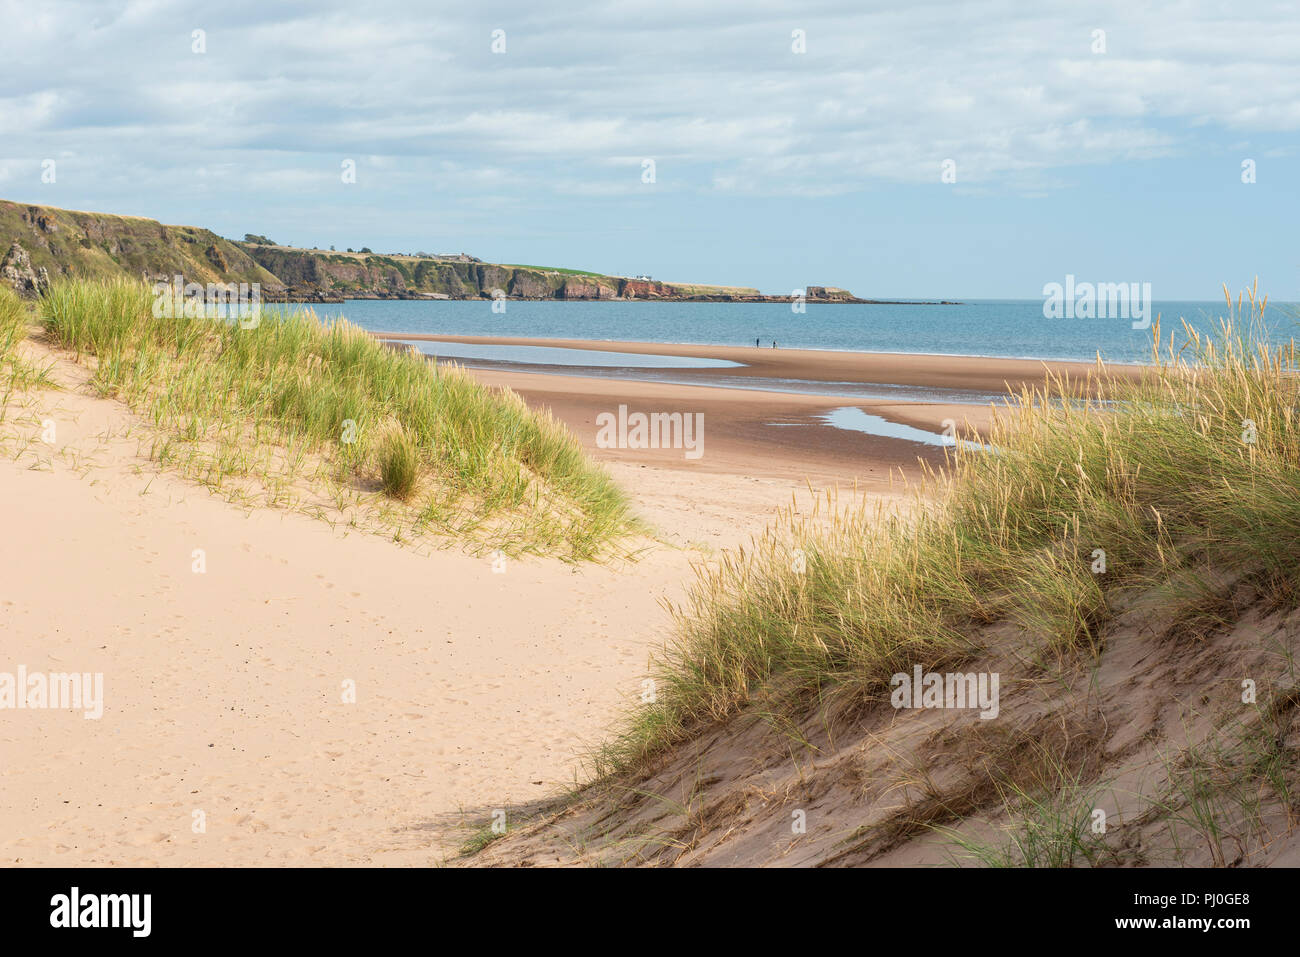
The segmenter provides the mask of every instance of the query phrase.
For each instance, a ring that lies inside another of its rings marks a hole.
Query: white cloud
[[[932,182],[943,158],[956,160],[963,184],[1024,191],[1024,173],[1193,152],[1225,128],[1235,137],[1300,130],[1300,26],[1281,4],[1248,15],[1208,0],[1146,5],[1110,1],[1081,10],[1030,8],[1005,0],[977,4],[931,0],[873,11],[849,0],[794,6],[769,2],[587,2],[552,13],[523,2],[500,4],[488,15],[467,4],[430,12],[423,4],[330,2],[289,4],[81,3],[52,1],[10,17],[0,45],[0,127],[9,153],[39,157],[60,148],[93,153],[118,168],[222,171],[219,178],[261,188],[326,188],[338,156],[381,156],[396,180],[404,168],[453,162],[459,187],[489,191],[519,186],[598,195],[624,191],[628,157],[654,157],[682,189],[820,196],[888,183]],[[491,30],[506,29],[509,53],[490,53]],[[208,53],[190,52],[190,30],[207,30]],[[1106,29],[1107,54],[1090,53],[1092,29]],[[808,53],[791,53],[790,30],[806,30]],[[1051,190],[1060,179],[1043,175],[1031,188]]]

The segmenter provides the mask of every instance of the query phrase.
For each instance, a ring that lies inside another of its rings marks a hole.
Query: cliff
[[[144,218],[74,211],[0,200],[0,250],[8,250],[0,261],[0,280],[28,294],[60,276],[94,278],[127,275],[154,280],[182,275],[187,283],[259,283],[267,301],[339,301],[349,298],[416,299],[487,299],[503,295],[509,299],[788,302],[789,296],[766,296],[752,288],[674,283],[597,274],[578,270],[485,263],[468,256],[389,255],[299,248],[229,240],[199,227],[166,225]],[[810,286],[807,300],[817,302],[861,302],[844,289]]]
[[[50,279],[66,276],[104,279],[118,274],[143,277],[183,275],[190,282],[260,282],[268,299],[282,292],[284,286],[277,277],[263,268],[238,245],[202,228],[164,225],[153,220],[19,204],[0,200],[0,250],[5,250],[5,261],[17,272],[29,269],[39,276],[43,269]]]

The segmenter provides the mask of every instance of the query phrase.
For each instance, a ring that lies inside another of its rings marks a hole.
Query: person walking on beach
[[[772,345],[773,350],[777,348],[777,343],[774,339]]]
[[[755,343],[756,347],[759,347],[760,343],[760,339],[756,337],[756,339]]]

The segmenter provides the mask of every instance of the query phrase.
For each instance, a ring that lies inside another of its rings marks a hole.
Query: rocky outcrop
[[[8,252],[0,264],[0,280],[22,295],[32,297],[39,295],[49,284],[49,275],[45,267],[33,268],[30,256],[18,240],[14,240]]]
[[[474,266],[474,272],[480,294],[492,298],[502,294],[507,294],[513,274],[513,270],[503,266],[492,264]]]
[[[210,244],[205,251],[205,258],[212,264],[214,268],[223,273],[228,272],[230,267],[222,251],[215,245]]]
[[[630,279],[623,280],[620,293],[623,298],[632,299],[662,299],[675,297],[673,287],[659,281]]]
[[[805,291],[807,300],[811,301],[832,302],[850,302],[855,301],[855,297],[847,290],[836,287],[814,286],[808,286]]]
[[[555,297],[555,293],[561,283],[558,275],[552,276],[530,270],[517,270],[513,274],[508,292],[512,298],[529,299],[549,299]]]
[[[558,298],[573,300],[586,300],[615,299],[619,298],[619,291],[617,283],[590,276],[570,276],[565,278],[559,292]]]

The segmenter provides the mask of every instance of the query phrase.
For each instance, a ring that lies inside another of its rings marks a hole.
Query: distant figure
[[[772,345],[773,350],[777,348],[777,343],[774,339]]]
[[[755,345],[758,347],[760,346],[760,339],[756,337]]]

